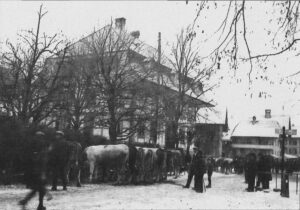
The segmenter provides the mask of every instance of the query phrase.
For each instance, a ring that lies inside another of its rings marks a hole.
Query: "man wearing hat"
[[[26,161],[25,168],[25,185],[32,190],[18,203],[25,209],[26,205],[33,197],[38,191],[39,194],[39,202],[37,210],[43,210],[47,209],[43,205],[43,200],[46,193],[46,167],[49,148],[47,143],[44,138],[45,134],[41,131],[37,131],[32,139],[28,144],[28,148],[26,150],[25,163]],[[51,199],[51,195],[49,195],[49,199]]]
[[[52,173],[52,186],[51,190],[56,192],[57,188],[57,183],[59,177],[62,180],[63,190],[67,190],[67,177],[66,166],[66,162],[68,162],[68,153],[67,144],[68,144],[65,138],[64,137],[64,132],[60,131],[56,131],[55,134],[55,139],[52,143],[51,148],[52,146],[52,151],[49,159],[50,170]]]
[[[199,193],[203,193],[203,186],[204,180],[203,182],[203,177],[206,172],[206,166],[205,159],[203,157],[202,151],[200,150],[198,150],[194,159],[195,170],[194,171],[194,190]]]
[[[198,151],[199,150],[198,147],[194,146],[193,149],[193,155],[191,163],[189,169],[188,173],[188,177],[187,182],[185,186],[182,187],[184,188],[189,188],[191,182],[195,174],[195,158]]]

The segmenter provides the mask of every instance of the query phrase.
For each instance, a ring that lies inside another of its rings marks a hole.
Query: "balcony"
[[[255,149],[274,149],[274,146],[272,145],[265,145],[249,144],[232,144],[232,148],[240,148]]]

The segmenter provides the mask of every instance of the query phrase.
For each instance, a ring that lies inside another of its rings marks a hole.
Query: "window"
[[[292,145],[297,145],[297,140],[295,139],[292,140]]]
[[[138,126],[138,129],[137,132],[138,130],[137,134],[138,138],[145,138],[145,126],[146,125],[142,124]]]

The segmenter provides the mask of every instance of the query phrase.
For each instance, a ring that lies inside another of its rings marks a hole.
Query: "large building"
[[[126,41],[132,42],[131,46],[125,49],[121,48],[107,52],[103,52],[103,56],[106,56],[104,62],[111,59],[110,54],[114,54],[115,57],[123,57],[124,60],[129,60],[128,67],[124,71],[132,70],[129,78],[134,78],[138,75],[142,74],[146,75],[140,83],[143,87],[147,87],[147,91],[153,91],[157,90],[167,95],[171,95],[178,92],[177,76],[173,69],[172,65],[168,61],[170,60],[161,54],[161,50],[148,45],[139,40],[140,32],[135,31],[128,34],[125,29],[126,18],[117,18],[114,27],[111,25],[106,26],[101,29],[74,43],[71,48],[78,50],[82,54],[76,55],[76,59],[89,66],[92,72],[96,65],[92,63],[99,55],[94,55],[89,48],[91,44],[104,35],[107,40],[109,40],[106,44],[114,43],[114,47],[118,47],[118,43],[114,41],[119,39],[119,33],[126,37]],[[153,143],[151,134],[153,124],[157,129],[156,136],[156,143],[163,145],[167,144],[166,140],[168,131],[168,124],[166,124],[166,119],[158,118],[155,125],[155,116],[153,115],[140,122],[136,128],[134,133],[129,133],[130,140],[137,142]],[[204,101],[203,96],[202,83],[194,86],[196,87],[191,87],[184,97],[188,99],[189,102],[184,111],[184,113],[180,119],[181,131],[187,132],[189,126],[193,125],[196,121],[196,112],[202,107],[209,107],[214,106]],[[135,102],[128,100],[131,103],[124,103],[124,112],[116,117],[118,121],[118,130],[120,133],[128,131],[136,121],[133,115],[141,113],[141,110],[133,112],[127,115],[125,109],[129,110],[133,104],[140,104],[142,99],[137,97]],[[173,112],[172,107],[175,103],[170,100],[165,100],[161,98],[156,98],[155,94],[149,94],[150,101],[147,104],[148,111],[154,110],[155,106],[165,106],[168,102],[168,112]],[[101,124],[93,123],[93,127],[92,131],[94,135],[102,135],[108,137],[110,136],[109,128],[105,123]],[[99,114],[92,116],[94,122],[103,122],[108,121],[109,108],[106,109],[101,116]],[[66,122],[64,118],[60,116],[59,123],[61,128],[65,128]],[[119,51],[120,53],[129,52],[123,56],[119,55]],[[145,94],[141,94],[142,97],[149,97]],[[101,94],[97,99],[101,101]],[[128,90],[128,98],[131,97]],[[117,108],[122,111],[122,107]],[[71,68],[67,68],[71,72]],[[143,89],[138,92],[145,91]]]

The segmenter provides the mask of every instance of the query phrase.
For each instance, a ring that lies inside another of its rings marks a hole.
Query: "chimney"
[[[126,21],[127,20],[123,17],[119,18],[116,18],[115,21],[115,27],[118,29],[123,30],[125,27]]]
[[[133,31],[129,34],[132,34],[130,35],[136,39],[138,39],[140,36],[140,31]]]
[[[158,63],[162,62],[161,61],[161,32],[159,32],[158,35]]]
[[[266,109],[265,112],[265,118],[271,118],[271,109]]]

